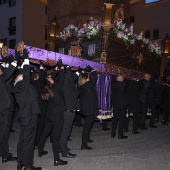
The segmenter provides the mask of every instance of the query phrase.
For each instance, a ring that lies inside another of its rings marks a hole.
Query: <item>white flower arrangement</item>
[[[64,29],[64,30],[57,35],[57,39],[65,41],[69,38],[72,37],[77,37],[78,39],[87,37],[88,38],[90,39],[97,36],[101,31],[101,22],[100,22],[97,20],[93,18],[90,18],[90,19],[89,23],[83,24],[83,27],[80,27],[80,28],[73,25],[72,24],[65,28]]]
[[[74,37],[75,37],[80,40],[83,38],[94,39],[92,38],[97,38],[101,37],[102,29],[102,27],[101,22],[91,17],[89,22],[82,25],[82,27],[80,27],[80,25],[77,27],[73,25],[72,24],[65,28],[64,29],[64,30],[57,35],[57,39],[63,41],[67,41],[69,38]],[[133,25],[129,26],[131,27],[126,27],[122,20],[118,20],[120,21],[114,21],[113,26],[111,33],[111,35],[123,40],[126,44],[129,43],[132,45],[136,43],[136,41],[142,41],[145,46],[146,44],[148,48],[147,50],[152,53],[156,53],[157,55],[161,55],[161,50],[157,43],[154,43],[150,41],[150,40],[143,37],[143,32],[142,32],[138,35],[133,33]]]
[[[112,35],[117,37],[117,38],[121,39],[126,43],[135,44],[136,41],[141,41],[148,46],[148,51],[152,53],[156,53],[157,55],[161,55],[161,49],[155,41],[154,43],[149,40],[150,39],[143,38],[143,32],[141,32],[138,36],[137,34],[133,34],[133,25],[130,26],[130,28],[127,28],[123,22],[124,21],[120,20],[118,21],[114,21],[113,25],[112,34]]]

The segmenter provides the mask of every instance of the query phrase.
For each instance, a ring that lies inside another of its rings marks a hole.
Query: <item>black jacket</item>
[[[52,91],[54,95],[54,96],[49,98],[47,106],[47,114],[51,116],[49,117],[54,117],[58,115],[58,116],[62,114],[63,114],[63,113],[66,109],[66,107],[63,93],[62,88],[64,81],[64,70],[58,71],[54,70],[52,76],[53,80],[55,80],[55,81],[52,87]]]
[[[112,81],[111,86],[111,105],[114,107],[112,108],[117,107],[127,106],[128,104],[127,89],[127,83],[125,81],[121,82],[116,81]]]
[[[23,70],[23,80],[16,83],[12,90],[12,93],[14,93],[16,100],[17,103],[19,107],[19,114],[20,118],[24,118],[29,116],[32,115],[40,114],[40,111],[38,103],[37,94],[36,90],[35,89],[30,82],[30,66],[28,65],[24,65]]]
[[[147,104],[148,101],[148,96],[149,98],[148,94],[149,96],[149,91],[151,87],[151,81],[143,80],[141,82],[141,87],[140,98],[140,102],[146,102]]]
[[[80,99],[79,97],[80,103],[80,108],[81,114],[86,115],[98,115],[98,102],[97,93],[95,87],[95,85],[97,81],[97,74],[94,70],[94,72],[92,72],[92,76],[93,76],[91,80],[87,82],[79,88],[80,90]]]
[[[8,110],[12,108],[11,98],[10,93],[8,88],[9,84],[7,83],[9,83],[9,79],[10,79],[15,70],[15,67],[11,65],[10,65],[8,69],[7,69],[5,73],[0,76],[0,113],[4,111]]]
[[[72,73],[71,69],[70,68],[70,67],[66,69],[66,73],[63,86],[62,90],[63,90],[64,97],[66,105],[66,109],[69,110],[80,110],[80,106],[78,100],[79,95],[79,91],[74,82],[75,81],[72,77],[72,75],[75,74],[76,73]],[[74,79],[76,76],[74,75]],[[77,77],[78,79],[78,76]]]
[[[38,98],[41,98],[42,84],[45,78],[45,74],[46,75],[44,70],[42,69],[40,69],[39,74],[39,79],[37,80],[31,80],[31,84],[34,86],[37,92]]]
[[[46,74],[44,70],[45,69],[40,69],[39,74],[39,79],[37,80],[32,80],[31,83],[35,88],[37,93],[39,106],[40,107],[41,115],[45,115],[46,113],[47,107],[47,103],[46,101],[42,99],[41,95],[42,89],[42,85],[45,78]]]
[[[128,87],[127,89],[128,101],[129,107],[133,109],[134,107],[136,107],[134,108],[139,107],[140,92],[141,88],[141,83],[139,81],[133,80],[127,80]]]

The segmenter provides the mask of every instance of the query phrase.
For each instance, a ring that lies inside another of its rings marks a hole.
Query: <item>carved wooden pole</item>
[[[107,50],[109,42],[110,29],[112,28],[113,18],[113,8],[114,4],[109,0],[105,3],[104,4],[104,14],[102,26],[103,31],[102,40],[102,50],[100,58],[100,63],[106,63],[107,55]]]

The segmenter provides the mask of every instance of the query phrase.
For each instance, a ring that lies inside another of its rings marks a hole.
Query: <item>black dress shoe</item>
[[[14,133],[15,131],[15,130],[11,128],[10,131],[10,133]]]
[[[76,154],[68,153],[67,154],[63,154],[62,157],[72,158],[78,156]]]
[[[63,165],[65,165],[69,163],[66,161],[64,161],[60,159],[60,160],[54,162],[54,166]]]
[[[129,129],[124,129],[125,134],[127,132],[129,132]]]
[[[82,144],[81,149],[82,150],[92,150],[94,148],[87,146],[89,145],[83,146]]]
[[[161,124],[165,125],[169,125],[165,122],[167,121],[162,120],[161,123]]]
[[[42,167],[36,167],[33,166],[29,167],[25,167],[24,170],[42,170]]]
[[[147,130],[149,128],[143,127],[139,128],[142,130]]]
[[[72,141],[72,139],[70,138],[68,138],[67,141]]]
[[[79,124],[75,122],[73,124],[76,126]]]
[[[118,136],[118,139],[127,139],[128,137],[129,136],[121,135],[123,136]]]
[[[114,138],[116,135],[116,133],[112,134],[111,133],[111,138]]]
[[[2,163],[4,163],[10,161],[16,161],[17,159],[17,157],[13,157],[12,154],[8,154],[10,155],[6,158],[2,158]]]
[[[88,138],[88,143],[93,143],[93,140],[89,139]]]
[[[44,152],[40,152],[38,155],[38,157],[42,157],[43,155],[47,155],[48,153],[48,151],[42,151]]]
[[[102,131],[107,131],[111,129],[109,128],[105,127],[107,128],[102,128]]]
[[[140,134],[140,132],[138,131],[132,131],[132,134]]]
[[[148,126],[151,128],[157,128],[157,126],[153,125]]]
[[[23,164],[19,164],[18,162],[17,166],[17,170],[22,170],[23,166]]]
[[[82,127],[85,126],[81,123],[78,123],[77,125],[78,127]]]
[[[159,121],[159,119],[155,119],[155,123],[158,123]]]

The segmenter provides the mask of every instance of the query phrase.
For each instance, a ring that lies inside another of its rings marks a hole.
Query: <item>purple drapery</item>
[[[98,119],[102,120],[103,119],[107,119],[112,118],[113,114],[111,108],[110,98],[111,92],[111,87],[112,75],[106,75],[102,73],[98,75],[98,79],[96,85],[96,89],[98,97],[98,101],[99,111]]]

